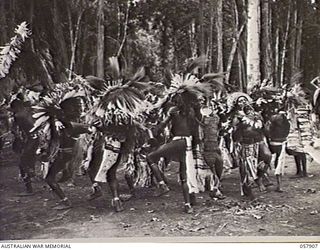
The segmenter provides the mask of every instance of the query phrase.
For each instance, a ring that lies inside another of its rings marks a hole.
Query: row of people
[[[203,191],[208,187],[212,197],[225,198],[220,190],[220,182],[226,156],[221,153],[221,138],[227,148],[234,167],[239,167],[240,172],[241,194],[253,198],[249,180],[255,180],[261,191],[265,191],[264,181],[268,184],[267,171],[272,164],[272,153],[276,154],[277,191],[281,192],[281,178],[284,166],[283,156],[290,130],[290,126],[285,111],[296,110],[291,104],[287,89],[260,88],[250,96],[240,92],[230,93],[219,99],[216,94],[224,90],[215,75],[206,75],[200,78],[188,72],[170,75],[170,85],[166,87],[162,85],[163,90],[150,101],[144,93],[150,93],[150,85],[142,82],[144,75],[143,68],[129,78],[121,74],[118,59],[113,57],[110,61],[111,72],[108,79],[100,79],[93,77],[82,78],[78,76],[72,82],[56,85],[53,90],[35,104],[32,112],[21,96],[11,102],[11,109],[26,143],[23,147],[19,168],[26,185],[26,194],[32,194],[31,178],[35,159],[35,151],[39,147],[46,182],[61,200],[56,209],[67,209],[72,205],[58,184],[57,175],[63,173],[62,180],[70,176],[70,165],[74,160],[74,150],[79,144],[79,136],[84,133],[89,139],[84,151],[86,168],[93,185],[93,192],[89,198],[93,199],[101,196],[101,182],[108,182],[113,197],[112,204],[116,211],[122,211],[123,207],[120,199],[116,174],[118,167],[122,165],[126,167],[126,180],[131,191],[138,182],[146,184],[151,174],[158,184],[157,197],[170,191],[165,180],[165,175],[159,166],[159,162],[178,161],[180,166],[179,171],[184,200],[184,208],[187,213],[192,213],[196,193]],[[302,164],[302,173],[306,174],[305,152],[294,148],[291,153],[295,155],[297,165]],[[169,138],[163,136],[165,128],[168,132]],[[290,97],[300,101],[296,94]],[[310,141],[310,134],[305,141]]]

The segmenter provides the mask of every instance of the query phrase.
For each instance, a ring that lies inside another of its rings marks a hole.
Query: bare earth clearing
[[[309,166],[309,173],[312,177],[293,179],[295,168],[292,157],[287,156],[287,163],[286,174],[284,178],[284,193],[274,193],[275,186],[268,187],[269,192],[261,194],[255,187],[254,192],[257,196],[258,200],[252,203],[242,199],[239,190],[238,169],[235,170],[223,180],[223,191],[227,198],[221,201],[210,199],[207,193],[197,194],[197,204],[194,214],[188,215],[183,212],[182,194],[177,179],[177,168],[173,163],[167,173],[171,190],[166,196],[158,198],[152,196],[153,192],[151,188],[138,190],[138,196],[124,203],[125,211],[118,213],[113,212],[110,202],[110,195],[105,186],[104,196],[94,201],[88,202],[85,198],[90,191],[90,185],[88,176],[75,176],[75,186],[62,185],[73,204],[73,208],[65,211],[56,211],[51,208],[57,200],[44,182],[38,179],[34,184],[36,195],[29,197],[19,197],[18,193],[23,190],[23,184],[18,181],[18,172],[17,161],[11,151],[7,149],[1,153],[0,178],[0,192],[1,196],[0,211],[0,240],[45,239],[101,238],[120,237],[153,237],[210,236],[320,236],[320,166],[313,162]],[[120,189],[124,194],[128,191],[123,179],[123,175],[119,172]]]

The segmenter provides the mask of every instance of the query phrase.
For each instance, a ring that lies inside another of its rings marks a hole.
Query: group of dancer
[[[167,72],[162,83],[145,82],[145,70],[141,68],[133,74],[129,74],[116,57],[111,57],[109,63],[109,71],[105,80],[92,76],[82,77],[75,74],[69,82],[56,84],[44,93],[32,93],[28,90],[21,89],[11,97],[8,109],[13,115],[14,150],[20,154],[19,169],[26,188],[25,196],[33,194],[32,179],[35,174],[35,165],[37,161],[41,162],[44,179],[60,200],[55,209],[66,209],[72,206],[59,184],[73,177],[74,164],[88,175],[92,183],[92,192],[88,197],[89,201],[102,196],[102,182],[108,183],[112,196],[112,205],[116,212],[124,210],[118,186],[117,170],[124,169],[124,177],[133,196],[137,188],[153,185],[157,187],[154,195],[160,196],[171,191],[166,178],[166,169],[172,160],[179,163],[179,175],[184,201],[184,209],[186,213],[192,213],[197,193],[208,190],[211,197],[219,199],[225,198],[221,191],[221,180],[228,169],[239,168],[241,195],[253,199],[252,187],[256,184],[261,192],[266,192],[266,186],[270,185],[269,175],[273,170],[277,178],[276,192],[283,192],[281,179],[284,173],[285,154],[294,155],[298,176],[307,176],[307,155],[313,156],[316,149],[315,140],[317,132],[312,113],[314,108],[298,83],[277,87],[266,81],[256,86],[250,93],[230,92],[223,84],[223,74],[208,74],[200,75],[198,68],[204,59],[197,59],[188,63],[183,71],[177,73]]]

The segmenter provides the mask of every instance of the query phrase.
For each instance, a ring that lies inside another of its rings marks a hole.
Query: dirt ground
[[[116,214],[111,207],[110,194],[106,186],[103,197],[90,202],[86,201],[86,196],[90,191],[90,185],[88,176],[75,176],[75,186],[62,185],[67,195],[73,203],[73,208],[65,211],[58,211],[51,209],[57,199],[42,180],[38,179],[34,184],[36,195],[28,197],[19,197],[18,193],[23,191],[23,184],[19,181],[18,174],[17,159],[11,150],[7,149],[1,152],[0,169],[0,240],[45,239],[54,239],[134,237],[227,236],[320,236],[320,166],[313,162],[308,164],[310,177],[293,179],[295,168],[292,157],[287,157],[286,175],[284,177],[284,193],[274,193],[275,186],[270,186],[267,193],[259,193],[257,188],[253,189],[258,199],[254,203],[241,199],[239,188],[238,169],[233,170],[231,174],[226,176],[222,182],[223,187],[222,191],[228,197],[224,200],[212,200],[207,193],[197,194],[197,203],[194,214],[184,214],[183,209],[183,201],[181,189],[177,181],[177,167],[173,165],[167,173],[171,190],[167,195],[159,198],[153,197],[153,189],[138,189],[138,196],[124,203],[125,211]],[[120,180],[120,189],[122,193],[129,192],[120,172],[118,176]],[[275,178],[271,177],[274,184]]]

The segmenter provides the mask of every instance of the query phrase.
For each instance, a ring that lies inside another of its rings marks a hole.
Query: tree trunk
[[[213,60],[213,35],[214,17],[214,8],[213,1],[210,1],[209,5],[210,7],[210,22],[209,31],[208,46],[207,50],[208,60],[208,72],[212,72],[213,66],[212,68]]]
[[[168,21],[164,18],[162,21],[161,41],[161,67],[164,69],[168,67],[168,59],[169,43],[170,42],[168,34],[168,29],[169,31],[168,25]]]
[[[225,81],[228,85],[229,83],[229,82],[232,66],[234,59],[235,54],[237,49],[238,43],[238,42],[243,31],[245,26],[243,24],[239,29],[239,16],[238,9],[236,1],[234,1],[234,6],[235,24],[235,29],[233,38],[233,42],[229,56],[227,64],[227,71],[225,79]]]
[[[300,17],[298,23],[297,33],[296,50],[295,63],[295,67],[297,71],[300,71],[301,63],[301,58],[302,40],[303,24],[303,20],[301,16]]]
[[[62,23],[59,17],[59,12],[58,7],[57,0],[53,0],[53,18],[54,30],[53,30],[56,40],[59,45],[59,46],[58,50],[60,51],[62,62],[62,68],[66,68],[68,64],[68,59],[67,46],[64,37],[64,33],[62,29]]]
[[[200,34],[200,45],[199,47],[200,51],[200,55],[205,55],[205,43],[204,38],[204,12],[205,4],[204,0],[200,0],[199,12],[199,16]],[[201,68],[200,71],[202,75],[204,72],[204,68]]]
[[[0,39],[0,44],[3,45],[9,42],[7,33],[8,27],[7,17],[6,12],[5,5],[4,1],[0,1],[0,14],[1,12],[0,19],[0,24],[1,22],[0,29],[1,34]]]
[[[276,28],[275,37],[275,45],[274,56],[275,60],[274,65],[274,74],[275,86],[278,87],[280,86],[279,69],[279,52],[280,54],[279,45],[279,41],[280,33],[279,28]]]
[[[5,7],[5,3],[4,1],[0,1],[0,13],[1,13],[0,17],[0,21],[1,25],[0,30],[1,33],[0,40],[1,43],[0,44],[3,45],[8,42],[7,32],[8,26],[7,28],[6,12]]]
[[[84,10],[80,10],[82,11],[80,12],[77,20],[76,27],[74,34],[74,40],[72,41],[71,52],[71,56],[69,70],[69,80],[71,80],[72,76],[72,72],[74,71],[75,61],[76,52],[78,40],[79,34],[79,30],[82,17]]]
[[[116,4],[117,6],[117,39],[119,42],[120,44],[121,30],[121,10],[119,1],[118,0]]]
[[[271,23],[270,25],[271,19],[270,14],[271,10],[270,7],[269,0],[262,0],[261,9],[261,69],[262,79],[265,79],[272,80],[272,56],[271,43],[272,39],[271,38]]]
[[[103,8],[104,4],[104,0],[99,0],[98,11],[98,26],[97,45],[97,77],[104,78],[104,32],[105,28],[104,27],[104,13]]]
[[[196,34],[196,28],[195,19],[192,19],[190,26],[189,33],[190,48],[191,56],[192,58],[196,58],[197,56],[197,51]]]
[[[29,24],[31,31],[33,27],[33,23],[34,9],[34,0],[30,0],[29,18]],[[30,36],[30,42],[31,50],[34,54],[35,53],[35,49],[33,36]]]
[[[296,55],[297,29],[297,15],[298,13],[297,4],[295,0],[292,0],[292,7],[293,11],[291,21],[290,43],[290,75],[291,77],[297,73],[296,64]]]
[[[244,80],[245,82],[244,71],[245,71],[244,66],[243,56],[240,50],[238,50],[237,55],[238,60],[238,64],[239,70],[238,69],[239,77],[239,88],[242,93],[244,90]]]
[[[118,51],[117,56],[118,57],[120,56],[121,52],[126,40],[127,36],[128,25],[129,15],[130,4],[130,0],[128,0],[127,3],[127,7],[125,19],[124,28],[124,32],[122,41],[120,45],[120,47]]]
[[[286,24],[286,28],[283,40],[283,46],[281,55],[280,72],[280,85],[281,87],[284,83],[285,67],[285,60],[287,53],[287,43],[289,31],[290,25],[290,19],[291,9],[291,5],[290,3],[288,11]]]
[[[217,41],[217,71],[219,72],[223,72],[223,1],[221,0],[217,0],[217,7],[216,11],[217,17],[216,23]]]
[[[10,8],[9,6],[10,10],[9,19],[8,18],[9,22],[8,22],[10,25],[9,30],[14,30],[16,27],[16,1],[14,0],[10,0]]]
[[[247,87],[247,91],[249,94],[251,90],[256,84],[260,84],[261,80],[260,65],[260,0],[248,0],[248,11],[247,34],[247,83],[248,83]]]

